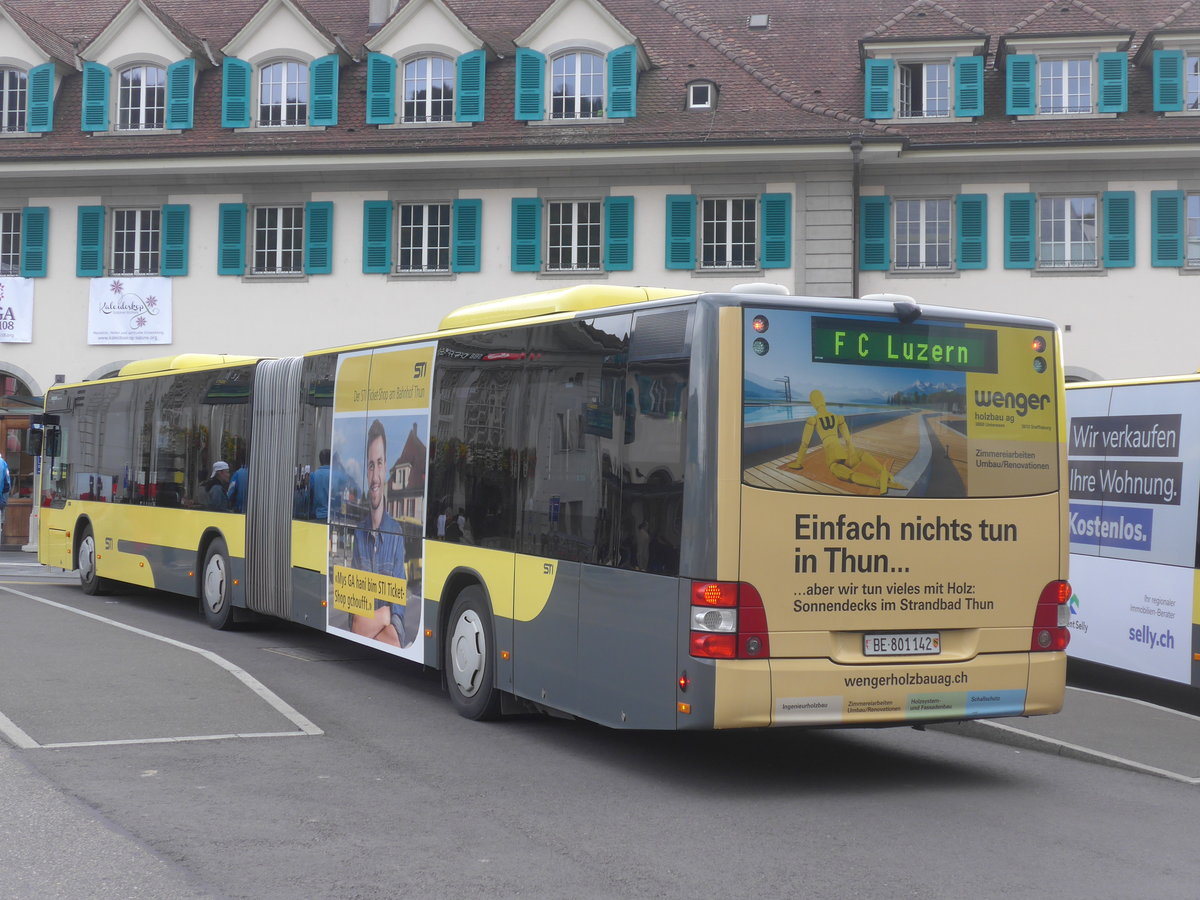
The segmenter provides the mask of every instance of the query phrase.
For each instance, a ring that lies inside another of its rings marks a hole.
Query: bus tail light
[[[1031,642],[1031,651],[1061,651],[1066,649],[1070,640],[1070,633],[1068,627],[1070,613],[1068,605],[1072,592],[1069,582],[1062,580],[1049,582],[1040,595],[1035,613]]]
[[[740,582],[694,582],[692,588],[690,632],[690,652],[693,657],[720,659],[745,659],[768,658],[770,654],[766,615],[761,596],[751,584]]]

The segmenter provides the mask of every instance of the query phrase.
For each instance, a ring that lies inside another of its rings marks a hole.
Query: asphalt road
[[[1200,866],[1194,839],[1198,787],[1152,773],[1042,749],[981,726],[965,729],[797,730],[691,734],[618,732],[567,720],[528,715],[482,725],[455,716],[434,673],[308,629],[268,620],[236,633],[206,628],[192,601],[143,591],[88,598],[72,584],[0,567],[0,896],[48,898],[698,897],[1177,898],[1197,896]]]

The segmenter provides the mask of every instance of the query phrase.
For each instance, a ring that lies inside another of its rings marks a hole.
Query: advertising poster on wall
[[[330,544],[327,626],[330,631],[419,662],[424,660],[424,642],[420,639],[423,602],[422,581],[426,467],[429,438],[430,396],[434,343],[346,353],[339,358],[335,387],[332,464],[338,474],[330,483],[341,485],[342,496],[329,498]]]
[[[89,289],[88,344],[95,345],[172,344],[172,286],[170,278],[155,277],[91,278]]]
[[[1197,552],[1197,502],[1200,495],[1200,416],[1192,414],[1200,397],[1199,383],[1180,382],[1072,389],[1068,394],[1071,570],[1071,656],[1186,683],[1191,681],[1192,626]]]
[[[15,343],[32,342],[32,331],[34,279],[15,277],[2,277],[0,281],[0,342]]]

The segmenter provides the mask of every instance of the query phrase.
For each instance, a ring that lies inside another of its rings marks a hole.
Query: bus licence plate
[[[922,633],[877,633],[864,635],[864,648],[863,652],[865,656],[930,655],[940,654],[940,634],[936,632],[926,632]]]

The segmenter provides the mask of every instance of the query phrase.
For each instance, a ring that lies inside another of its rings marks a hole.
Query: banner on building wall
[[[89,298],[88,343],[93,345],[130,344],[171,344],[172,337],[171,279],[160,277],[128,277],[124,278],[97,278],[90,281]]]
[[[0,281],[0,342],[24,343],[32,341],[32,328],[34,279],[15,277],[2,277]]]

